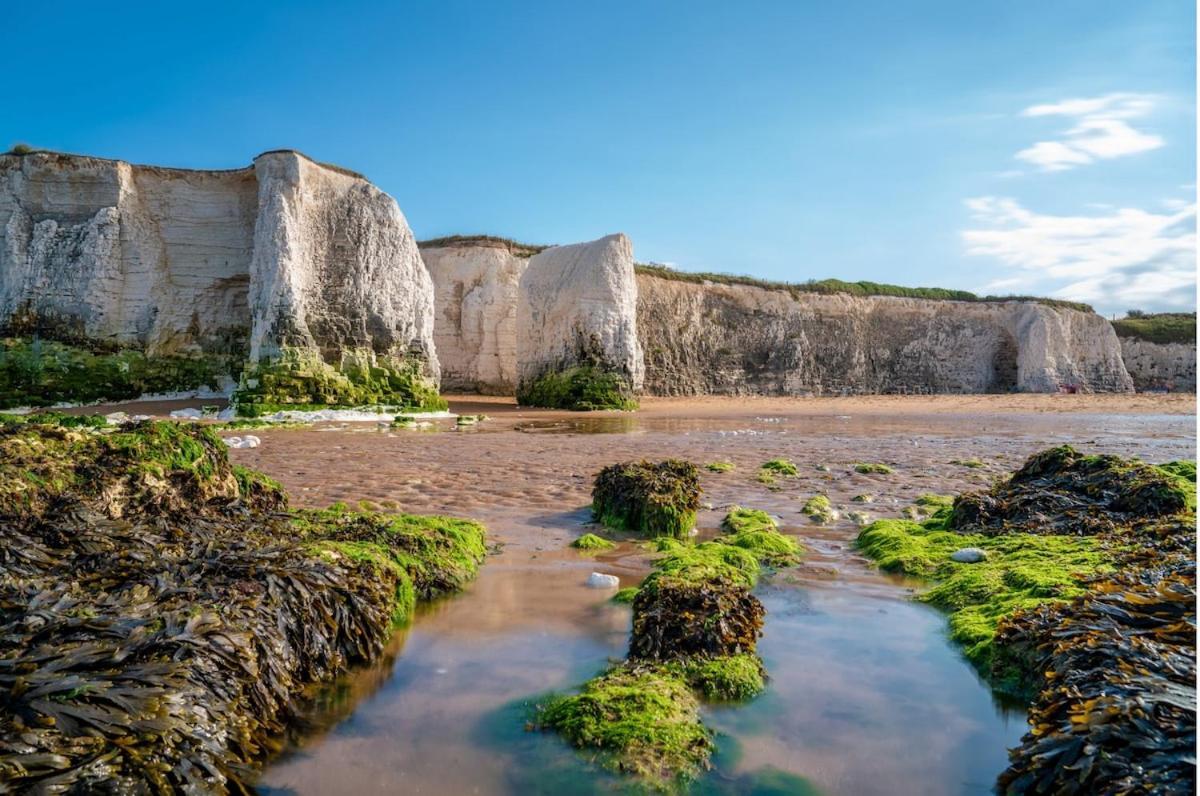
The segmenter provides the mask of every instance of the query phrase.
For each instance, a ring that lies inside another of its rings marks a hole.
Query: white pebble
[[[599,588],[603,589],[612,588],[619,588],[620,584],[620,580],[617,576],[594,572],[589,575],[586,585],[591,588]]]

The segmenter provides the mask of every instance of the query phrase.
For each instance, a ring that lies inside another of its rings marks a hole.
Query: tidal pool
[[[766,694],[748,704],[705,707],[707,723],[719,732],[716,769],[692,787],[694,793],[987,794],[1025,728],[1023,708],[1000,701],[946,639],[946,620],[939,612],[911,601],[911,585],[877,573],[852,548],[857,531],[844,512],[861,508],[876,517],[896,516],[917,494],[979,488],[1041,448],[1062,442],[1156,461],[1195,456],[1190,417],[1010,413],[984,416],[812,416],[578,419],[525,413],[493,419],[471,434],[445,433],[264,431],[262,448],[234,452],[238,459],[280,478],[301,505],[365,501],[408,511],[456,514],[482,520],[500,547],[465,593],[421,610],[411,627],[397,634],[384,659],[321,690],[286,751],[265,770],[258,785],[263,793],[581,794],[623,792],[627,783],[598,769],[554,735],[525,730],[525,706],[547,691],[573,688],[625,653],[631,611],[583,585],[591,571],[610,573],[632,586],[648,571],[646,553],[631,542],[592,557],[566,546],[586,528],[591,477],[606,463],[641,457],[732,461],[735,471],[705,474],[701,530],[714,529],[733,502],[769,511],[808,548],[804,564],[775,575],[758,590],[768,612],[760,650],[772,679]],[[805,499],[826,493],[844,517],[831,525],[814,525],[799,511]],[[801,474],[770,487],[755,480],[760,463],[778,456],[793,460]],[[853,464],[864,461],[889,463],[896,471],[884,477],[854,473]],[[983,468],[952,463],[980,458]],[[871,503],[854,503],[855,495],[871,495]]]

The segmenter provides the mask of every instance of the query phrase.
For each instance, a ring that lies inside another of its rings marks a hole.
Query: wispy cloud
[[[1011,198],[988,196],[965,200],[978,227],[961,233],[968,254],[992,257],[1021,272],[1021,276],[1005,276],[982,288],[986,293],[1021,286],[1021,292],[1037,291],[1094,304],[1103,313],[1135,308],[1150,310],[1192,309],[1196,282],[1196,205],[1193,201],[1158,214],[1134,208],[1113,209],[1100,215],[1062,216],[1035,213]]]
[[[1070,99],[1055,103],[1034,105],[1022,111],[1024,117],[1066,117],[1074,120],[1074,124],[1062,132],[1057,140],[1040,141],[1016,153],[1015,157],[1045,171],[1062,171],[1102,160],[1126,156],[1159,148],[1165,144],[1161,137],[1138,130],[1129,121],[1146,116],[1154,109],[1155,97],[1151,95],[1128,93],[1112,93],[1099,97]]]

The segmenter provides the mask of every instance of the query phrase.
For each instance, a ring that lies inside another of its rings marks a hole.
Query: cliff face
[[[1063,384],[1094,391],[1126,391],[1132,388],[1113,328],[1099,315],[1027,302],[982,303],[848,295],[798,294],[741,285],[699,284],[638,274],[637,323],[646,359],[645,392],[664,395],[709,394],[801,394],[919,392],[1055,391]]]
[[[438,366],[433,343],[433,289],[408,225],[395,202],[358,175],[316,163],[295,152],[271,152],[257,158],[252,168],[227,171],[195,171],[138,166],[118,161],[50,153],[0,156],[0,323],[7,334],[37,334],[97,347],[133,348],[152,356],[221,354],[234,363],[266,364],[286,360],[293,377],[286,381],[274,378],[249,386],[261,393],[273,383],[295,389],[285,402],[322,403],[364,395],[341,387],[372,380],[370,396],[383,396],[413,379],[437,381]],[[301,383],[316,370],[320,384]]]
[[[545,375],[581,366],[593,366],[621,377],[633,391],[641,389],[644,376],[644,364],[637,326],[638,288],[633,268],[632,247],[627,237],[619,233],[592,242],[549,248],[534,256],[520,279],[517,314],[517,347],[518,391]]]
[[[1197,349],[1195,343],[1156,343],[1132,337],[1121,337],[1120,342],[1125,364],[1138,391],[1168,389],[1172,391],[1196,392]]]
[[[255,174],[249,169],[226,172],[198,172],[133,166],[122,162],[52,154],[0,157],[0,321],[20,321],[49,331],[162,353],[228,349],[243,345],[250,327],[247,299],[257,200]]]
[[[421,255],[434,284],[434,341],[441,366],[441,379],[444,390],[500,395],[514,395],[517,383],[517,315],[518,293],[521,277],[529,263],[529,258],[515,254],[510,246],[497,241],[475,240],[452,244],[421,247]]]

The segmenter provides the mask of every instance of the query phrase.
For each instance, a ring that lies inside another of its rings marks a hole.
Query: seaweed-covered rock
[[[765,611],[760,601],[742,584],[725,579],[694,580],[660,575],[653,577],[642,587],[633,603],[634,616],[629,655],[633,659],[668,660],[699,656],[724,656],[754,651],[763,625]]]
[[[134,513],[166,514],[186,510],[190,513],[211,514],[234,502],[250,500],[261,510],[285,508],[287,496],[264,480],[245,494],[239,488],[238,473],[228,460],[225,443],[212,431],[199,425],[148,421],[126,424],[109,433],[38,422],[0,426],[0,522],[23,527],[41,522],[48,512],[60,514],[71,509],[89,509],[113,520]]]
[[[1084,455],[1067,444],[1035,454],[1008,480],[987,491],[961,495],[955,500],[951,520],[955,528],[986,533],[1005,533],[1015,531],[1088,535],[1108,533],[1133,519],[1170,515],[1195,505],[1195,487],[1184,476],[1157,466],[1109,455]]]
[[[1048,605],[1020,614],[1003,624],[998,634],[998,644],[1021,653],[1028,668],[1045,673],[1045,687],[1031,707],[1030,732],[1010,754],[1010,766],[998,779],[1004,793],[1136,793],[1193,794],[1196,787],[1196,584],[1195,561],[1184,556],[1168,567],[1131,569],[1099,582],[1083,597],[1068,605]]]
[[[291,519],[279,484],[246,468],[231,467],[221,439],[199,426],[164,423],[133,424],[110,432],[30,423],[0,428],[0,664],[0,792],[145,793],[246,791],[256,764],[279,748],[285,725],[308,686],[380,654],[394,624],[409,619],[417,582],[429,593],[461,584],[482,558],[482,528],[445,518],[346,516]]]
[[[698,470],[694,464],[682,460],[671,459],[655,463],[647,461],[621,463],[604,468],[597,476],[593,490],[593,512],[600,522],[615,529],[633,531],[650,537],[663,536],[684,538],[694,526],[701,493]]]
[[[964,495],[923,523],[889,520],[874,523],[859,535],[858,546],[886,569],[931,577],[935,584],[919,598],[950,611],[951,634],[999,688],[1033,697],[1029,732],[1010,754],[1011,766],[1000,776],[999,787],[1009,794],[1195,793],[1195,671],[1196,627],[1195,564],[1195,463],[1175,462],[1158,466],[1112,456],[1084,455],[1066,445],[1033,455],[1011,478],[986,492]],[[986,552],[986,559],[972,564],[953,562],[952,555],[966,544]]]
[[[538,726],[556,731],[580,749],[600,750],[605,767],[653,780],[688,779],[706,769],[714,747],[711,733],[700,720],[698,701],[684,679],[654,667],[621,665],[586,683],[579,694],[554,698],[540,708],[537,717]]]

